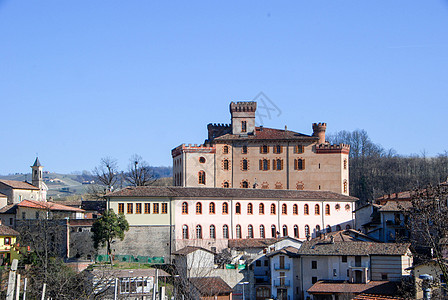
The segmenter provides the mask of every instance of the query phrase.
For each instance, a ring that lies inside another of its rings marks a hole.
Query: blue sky
[[[171,149],[182,143],[202,143],[206,137],[206,125],[211,122],[229,123],[229,101],[250,100],[263,91],[282,112],[262,121],[266,127],[284,128],[310,134],[312,122],[328,122],[327,131],[365,129],[373,141],[404,155],[424,152],[431,156],[448,150],[446,125],[448,86],[448,1],[421,0],[333,1],[150,1],[54,0],[24,1],[0,0],[0,96],[2,115],[0,174],[28,172],[37,152],[46,170],[57,172],[92,170],[103,156],[116,157],[121,168],[126,168],[129,157],[136,153],[153,165],[171,165]]]

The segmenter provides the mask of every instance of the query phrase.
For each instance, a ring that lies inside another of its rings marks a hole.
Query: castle
[[[194,187],[246,188],[327,191],[348,195],[349,191],[349,175],[348,164],[350,145],[333,145],[325,141],[326,123],[314,123],[312,136],[284,129],[273,129],[255,125],[257,102],[232,102],[230,106],[231,124],[208,124],[208,137],[202,145],[182,144],[172,150],[173,164],[173,182],[175,186]]]

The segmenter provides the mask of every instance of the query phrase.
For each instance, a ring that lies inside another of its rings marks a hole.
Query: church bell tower
[[[42,175],[43,166],[41,165],[39,160],[37,156],[36,159],[33,165],[31,166],[32,170],[32,185],[42,190],[43,186],[43,173]]]

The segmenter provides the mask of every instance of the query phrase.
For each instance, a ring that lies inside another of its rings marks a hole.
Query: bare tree
[[[119,173],[118,169],[117,160],[109,157],[106,157],[101,159],[99,167],[98,165],[93,171],[93,172],[98,182],[106,187],[106,191],[108,192],[112,190],[114,185],[118,182],[119,178]]]
[[[131,157],[129,166],[128,171],[125,176],[127,181],[132,185],[137,186],[144,186],[149,185],[155,181],[153,178],[152,173],[148,164],[141,156],[136,154]]]

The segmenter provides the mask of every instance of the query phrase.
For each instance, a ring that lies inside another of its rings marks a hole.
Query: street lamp
[[[250,283],[246,281],[247,282],[239,282],[238,285],[242,285],[243,287],[243,300],[245,300],[245,287],[244,286]]]

